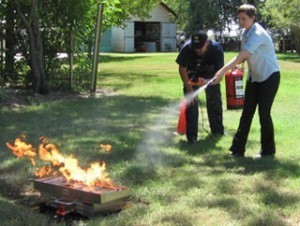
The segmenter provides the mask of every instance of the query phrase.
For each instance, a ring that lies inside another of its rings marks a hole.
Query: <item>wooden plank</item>
[[[60,177],[55,178],[45,178],[37,179],[33,180],[34,188],[38,190],[42,193],[46,193],[56,198],[61,199],[91,204],[95,203],[100,204],[111,202],[118,199],[125,198],[129,196],[129,192],[127,188],[121,189],[113,189],[101,188],[97,187],[92,189],[88,187],[81,184],[73,183],[66,183],[65,179]]]

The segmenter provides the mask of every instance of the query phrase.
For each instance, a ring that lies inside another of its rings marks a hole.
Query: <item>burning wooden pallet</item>
[[[53,200],[47,204],[57,209],[56,213],[60,215],[65,215],[71,212],[77,212],[83,215],[88,217],[100,212],[113,211],[120,210],[126,203],[124,200],[129,197],[129,190],[123,187],[111,188],[98,187],[96,186],[92,187],[79,183],[68,182],[64,177],[46,177],[48,178],[33,179],[34,188],[39,191],[43,194],[51,196]]]
[[[33,183],[36,190],[40,191],[42,195],[47,195],[52,197],[53,201],[49,202],[49,205],[57,209],[56,214],[63,216],[71,212],[77,212],[83,215],[88,216],[92,215],[99,210],[115,211],[120,209],[127,204],[123,200],[129,197],[129,191],[125,188],[114,184],[110,178],[106,168],[106,163],[98,161],[90,164],[87,169],[83,169],[80,165],[78,160],[73,155],[69,156],[62,155],[55,145],[49,142],[47,138],[41,137],[41,144],[36,148],[24,141],[25,135],[20,138],[16,138],[13,144],[7,142],[6,144],[13,154],[19,158],[27,157],[30,161],[32,165],[36,167],[35,175],[41,179],[34,179]],[[111,145],[105,145],[101,144],[99,147],[107,153],[111,151]],[[37,158],[47,164],[42,164],[42,167],[37,167]]]

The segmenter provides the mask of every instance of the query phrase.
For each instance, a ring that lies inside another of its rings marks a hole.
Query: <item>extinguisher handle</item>
[[[191,86],[195,86],[200,87],[204,85],[206,83],[203,81],[206,81],[202,78],[203,79],[199,78],[198,77],[198,81],[193,81],[193,79],[191,79],[190,78],[189,83]]]

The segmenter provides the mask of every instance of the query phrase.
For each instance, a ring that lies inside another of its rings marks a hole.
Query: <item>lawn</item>
[[[272,112],[275,129],[277,152],[275,159],[254,160],[252,156],[260,150],[260,128],[257,113],[254,117],[247,145],[246,159],[230,159],[228,150],[237,127],[241,110],[226,110],[225,81],[221,81],[224,112],[224,123],[227,135],[220,138],[210,136],[203,92],[198,95],[201,103],[198,140],[193,146],[184,143],[185,137],[174,134],[177,124],[179,103],[182,99],[182,86],[175,60],[177,53],[151,53],[147,54],[102,54],[100,58],[99,73],[97,81],[98,92],[91,96],[84,95],[58,98],[48,102],[45,97],[35,96],[28,97],[25,104],[2,106],[0,114],[0,183],[0,217],[1,225],[45,225],[49,216],[38,212],[35,207],[37,200],[41,199],[33,188],[30,179],[34,178],[34,168],[28,159],[17,159],[6,146],[6,142],[12,143],[16,137],[26,136],[26,141],[37,148],[41,136],[45,136],[56,145],[62,154],[76,156],[83,168],[96,161],[105,161],[110,175],[114,182],[130,189],[131,198],[130,205],[119,213],[104,216],[100,215],[84,221],[75,221],[73,225],[113,225],[143,226],[164,225],[177,226],[208,225],[300,225],[300,219],[300,175],[299,156],[300,109],[298,105],[300,98],[297,90],[300,85],[300,57],[293,54],[278,54],[281,67],[281,84],[273,106]],[[100,144],[112,144],[112,149],[109,155],[100,149]],[[1,90],[0,102],[11,97]],[[225,53],[226,62],[237,53]]]

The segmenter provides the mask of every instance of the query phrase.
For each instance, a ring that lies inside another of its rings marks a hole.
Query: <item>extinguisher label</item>
[[[236,80],[235,83],[235,90],[236,98],[243,98],[244,95],[243,90],[243,81],[241,80]]]

